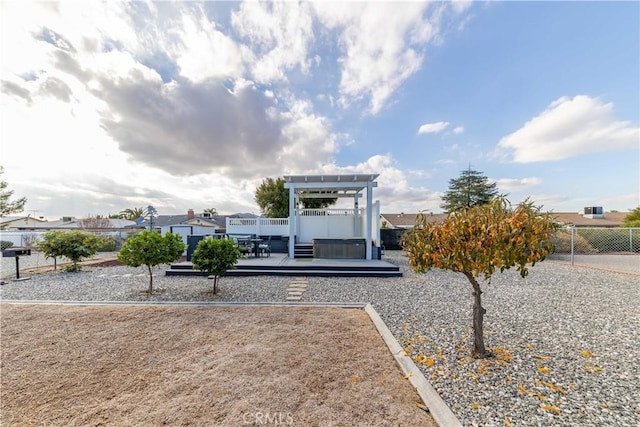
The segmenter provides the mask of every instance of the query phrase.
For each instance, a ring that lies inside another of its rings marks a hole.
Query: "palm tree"
[[[207,213],[211,215],[212,216],[217,215],[217,209],[215,208],[207,208],[205,209],[204,209],[203,213]]]
[[[138,218],[142,217],[144,214],[144,209],[142,208],[129,208],[120,212],[120,217],[124,219],[134,221]]]

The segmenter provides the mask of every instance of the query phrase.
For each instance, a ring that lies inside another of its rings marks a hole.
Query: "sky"
[[[358,2],[124,2],[108,1],[42,2],[1,0],[0,5],[1,40],[0,63],[0,165],[13,196],[28,198],[24,213],[53,219],[114,214],[129,208],[154,206],[159,214],[178,214],[215,207],[220,214],[261,213],[254,200],[255,189],[267,177],[312,174],[379,174],[372,199],[380,201],[382,213],[442,212],[442,196],[452,180],[469,168],[483,173],[514,205],[528,198],[547,212],[577,212],[592,205],[625,212],[640,205],[640,2],[522,2],[518,1]]]

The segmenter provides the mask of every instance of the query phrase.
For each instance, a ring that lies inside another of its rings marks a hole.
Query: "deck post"
[[[293,182],[289,188],[289,230],[288,251],[288,255],[290,259],[294,259],[295,255],[295,238],[296,234],[295,231],[297,227],[296,205],[295,202],[296,194],[295,189],[295,185]]]
[[[367,182],[367,206],[366,229],[366,259],[371,261],[372,257],[372,213],[372,189],[373,187],[372,182]]]

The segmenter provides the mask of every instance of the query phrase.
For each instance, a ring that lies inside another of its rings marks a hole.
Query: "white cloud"
[[[465,130],[463,126],[458,126],[454,128],[453,131],[454,134],[462,134],[464,131]]]
[[[249,52],[223,33],[217,30],[215,22],[211,22],[203,15],[191,15],[184,13],[181,18],[181,22],[174,27],[171,32],[179,39],[172,48],[181,75],[190,79],[195,82],[201,82],[213,77],[235,77],[242,74],[244,69],[243,56],[248,56]]]
[[[449,126],[449,122],[439,121],[441,122],[429,123],[421,125],[418,131],[419,136],[420,135],[422,134],[437,133],[441,132]]]
[[[330,29],[340,31],[338,48],[344,53],[339,59],[342,69],[340,85],[340,105],[347,106],[356,101],[367,100],[369,113],[374,114],[379,112],[400,84],[416,72],[422,64],[425,53],[425,46],[430,42],[438,42],[440,34],[440,20],[444,8],[452,8],[453,13],[463,13],[466,9],[464,3],[454,3],[390,2],[314,2],[313,5],[321,23]]]
[[[377,154],[364,161],[355,165],[341,167],[334,164],[328,164],[319,169],[316,173],[337,174],[359,173],[368,174],[379,173],[377,180],[378,186],[373,191],[374,200],[385,200],[381,207],[382,211],[391,212],[396,211],[413,212],[438,209],[441,202],[440,195],[430,191],[424,187],[415,187],[410,185],[406,174],[395,165],[395,161],[390,154]]]
[[[381,111],[397,88],[421,66],[427,44],[439,40],[442,10],[461,13],[465,8],[445,3],[338,3],[250,2],[233,4],[229,17],[205,2],[108,2],[98,3],[0,2],[3,19],[2,34],[1,91],[3,113],[2,154],[7,180],[30,201],[27,209],[40,209],[53,216],[115,213],[125,208],[154,204],[162,214],[213,206],[226,213],[255,210],[253,191],[263,177],[323,170],[329,165],[336,171],[379,172],[380,189],[375,193],[389,206],[408,211],[428,208],[437,195],[421,187],[410,187],[408,177],[424,173],[401,171],[390,155],[379,155],[353,166],[337,167],[334,157],[341,147],[354,143],[353,136],[335,131],[329,118],[317,113],[314,92],[292,86],[300,80],[316,85],[314,70],[328,71],[328,82],[313,89],[324,94],[323,106],[365,104],[371,113]],[[24,162],[25,140],[37,155]]]
[[[309,44],[313,39],[313,20],[309,3],[285,2],[243,2],[237,12],[232,13],[231,20],[233,27],[252,50],[254,59],[250,64],[252,76],[260,83],[268,83],[281,80],[286,80],[286,73],[297,66],[303,73],[307,73],[311,62],[318,62],[317,58],[307,58]]]
[[[558,160],[593,152],[639,148],[640,128],[632,126],[631,122],[616,120],[613,114],[613,107],[611,103],[604,104],[598,99],[583,95],[572,97],[562,97],[550,104],[547,109],[529,121],[517,131],[501,139],[494,154],[518,163],[526,163]]]
[[[543,182],[539,177],[527,177],[517,179],[511,178],[507,178],[497,179],[493,181],[497,184],[499,191],[505,193],[519,191],[523,191],[539,185]]]

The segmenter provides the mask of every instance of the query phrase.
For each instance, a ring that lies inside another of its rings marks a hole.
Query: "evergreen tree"
[[[451,212],[463,208],[468,208],[487,204],[499,194],[495,183],[489,183],[488,178],[480,172],[472,170],[470,166],[468,170],[462,171],[460,177],[449,181],[449,189],[442,198],[443,202],[440,206],[447,212]]]
[[[15,191],[10,190],[6,190],[8,184],[4,181],[0,181],[0,217],[2,217],[14,213],[18,213],[23,211],[27,200],[23,197],[19,199],[11,201],[10,199]],[[4,174],[4,170],[2,166],[0,166],[0,175]]]

